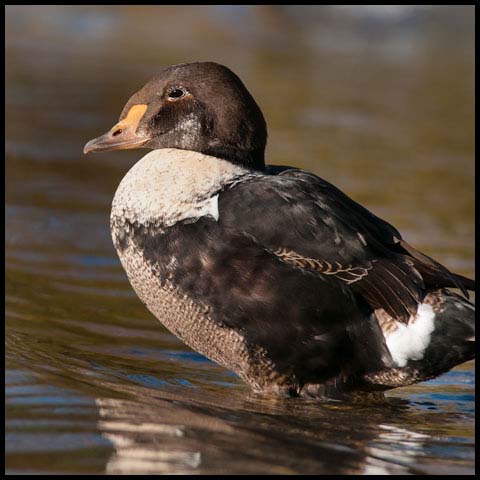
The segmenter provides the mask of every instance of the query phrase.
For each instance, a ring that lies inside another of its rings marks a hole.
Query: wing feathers
[[[397,264],[393,262],[386,262],[383,260],[379,260],[374,263],[374,267],[369,274],[369,285],[375,287],[371,293],[365,291],[365,287],[361,284],[352,288],[358,288],[369,301],[372,307],[377,308],[383,308],[396,318],[407,323],[410,316],[415,314],[419,303],[421,303],[423,296],[422,290],[412,282],[411,277],[406,275],[405,271]],[[379,303],[387,296],[390,308]],[[382,291],[382,298],[377,298],[373,292]]]
[[[418,251],[401,238],[398,243],[413,259],[415,266],[428,283],[433,287],[455,287],[461,290],[464,296],[468,299],[469,297],[468,290],[475,290],[475,282],[472,280],[457,274],[452,273],[445,267],[428,256]]]
[[[375,309],[382,308],[393,318],[405,322],[415,313],[426,292],[433,288],[453,286],[459,288],[467,296],[467,289],[474,289],[475,282],[454,274],[434,260],[416,250],[403,240],[396,229],[348,197],[334,186],[310,173],[299,170],[283,168],[266,170],[267,175],[259,175],[222,192],[219,202],[219,221],[223,226],[255,239],[264,249],[295,268],[336,279],[347,285],[356,293],[361,296]]]
[[[279,248],[272,253],[287,263],[301,269],[316,272],[320,274],[332,276],[351,286],[354,291],[362,295],[374,309],[382,308],[395,318],[405,322],[416,313],[418,305],[422,301],[423,297],[421,277],[419,278],[418,272],[412,272],[413,268],[407,264],[402,265],[377,259],[363,266],[352,266],[351,264],[344,266],[338,261],[333,262],[305,257],[294,251],[283,248]]]

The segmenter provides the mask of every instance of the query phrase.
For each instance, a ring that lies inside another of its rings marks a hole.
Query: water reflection
[[[140,153],[126,152],[87,159],[81,154],[84,143],[115,121],[126,99],[163,65],[195,60],[214,60],[228,65],[242,77],[261,105],[269,124],[268,162],[305,167],[328,179],[400,229],[408,241],[465,276],[474,275],[473,178],[473,36],[473,7],[375,7],[251,6],[8,6],[6,28],[6,361],[6,473],[405,473],[458,474],[474,472],[474,365],[473,361],[438,379],[389,393],[387,399],[352,403],[268,399],[252,395],[237,377],[189,350],[150,316],[131,290],[111,244],[108,222],[111,200],[117,184]]]
[[[377,474],[423,473],[417,466],[420,457],[425,457],[438,440],[428,434],[415,431],[415,423],[427,420],[411,413],[407,402],[379,401],[374,409],[371,402],[357,403],[350,405],[333,402],[322,403],[262,398],[242,391],[231,391],[218,402],[218,394],[193,393],[187,396],[185,391],[172,389],[157,391],[136,386],[125,386],[121,390],[136,401],[101,398],[96,399],[101,420],[97,423],[98,430],[111,442],[115,450],[109,459],[106,468],[108,473],[201,473],[267,473],[273,469],[279,473],[321,472]],[[351,431],[351,424],[362,425],[359,431]],[[437,421],[448,421],[446,417]]]
[[[170,446],[171,437],[184,437],[184,426],[161,424],[156,417],[154,421],[143,421],[144,415],[138,416],[138,406],[129,411],[129,402],[105,398],[97,398],[96,403],[99,408],[100,417],[106,420],[100,420],[97,426],[102,435],[111,442],[115,449],[106,466],[106,474],[121,474],[132,473],[137,474],[162,473],[173,473],[182,474],[189,473],[200,465],[201,461],[200,452],[185,452],[172,450]]]

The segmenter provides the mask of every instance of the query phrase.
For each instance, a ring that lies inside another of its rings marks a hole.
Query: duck
[[[121,263],[137,296],[158,320],[189,347],[236,374],[256,393],[285,397],[323,398],[337,392],[380,392],[433,378],[474,357],[475,308],[467,292],[475,290],[475,281],[455,273],[410,245],[396,229],[319,176],[300,168],[264,164],[268,130],[263,113],[241,79],[227,67],[214,62],[192,62],[165,67],[127,101],[116,124],[108,132],[86,143],[84,153],[140,148],[150,149],[123,177],[113,198],[110,221],[111,236]]]

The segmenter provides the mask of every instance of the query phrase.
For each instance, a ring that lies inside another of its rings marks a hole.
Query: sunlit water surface
[[[82,144],[113,126],[127,98],[162,66],[192,60],[213,60],[229,65],[241,76],[264,110],[269,126],[268,162],[305,167],[324,177],[400,229],[407,240],[461,274],[474,276],[473,177],[473,7],[383,9],[243,7],[53,7],[7,7],[6,174],[6,473],[395,473],[474,474],[474,362],[467,363],[433,381],[389,392],[386,400],[349,403],[266,399],[253,395],[236,376],[188,349],[153,318],[134,295],[114,251],[109,234],[109,207],[117,184],[142,151],[120,152],[83,157]]]

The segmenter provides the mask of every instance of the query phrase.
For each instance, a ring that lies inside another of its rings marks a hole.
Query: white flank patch
[[[434,329],[434,322],[435,314],[431,306],[427,304],[421,304],[418,308],[417,313],[414,320],[407,325],[397,322],[397,328],[394,332],[390,333],[385,336],[387,346],[395,363],[399,367],[403,367],[407,364],[408,360],[420,360],[424,353],[430,342],[431,334]]]

